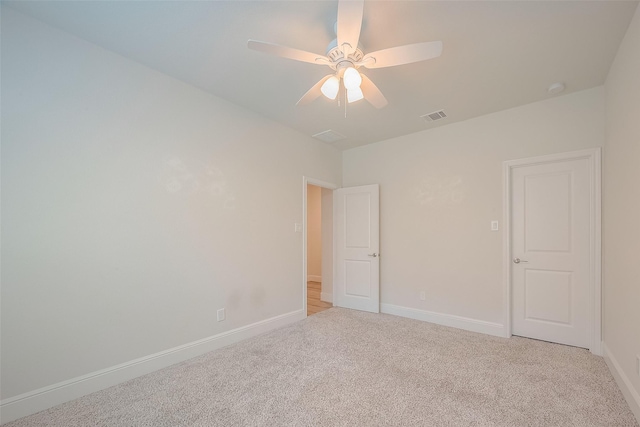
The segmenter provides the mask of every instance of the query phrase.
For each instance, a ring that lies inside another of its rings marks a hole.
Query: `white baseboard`
[[[333,303],[333,297],[332,293],[325,292],[321,292],[320,299],[322,301],[326,302]]]
[[[317,275],[308,275],[307,277],[307,281],[320,282],[322,282],[322,277]]]
[[[0,401],[0,425],[103,389],[189,359],[211,351],[269,331],[306,318],[303,309],[292,312],[277,316],[212,336],[114,366],[6,399]]]
[[[473,319],[458,316],[439,313],[389,304],[383,303],[379,305],[382,313],[390,314],[428,322],[456,328],[495,336],[504,337],[504,326],[500,324]]]
[[[640,394],[634,388],[631,382],[615,358],[605,344],[603,342],[604,359],[610,370],[617,384],[621,390],[630,408],[639,424],[640,424]]]

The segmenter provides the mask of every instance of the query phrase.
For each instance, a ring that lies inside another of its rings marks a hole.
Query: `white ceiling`
[[[296,62],[249,50],[246,46],[248,38],[268,41],[322,54],[332,39],[338,1],[95,1],[3,2],[34,17],[309,135],[331,129],[348,137],[334,146],[344,149],[403,135],[548,98],[547,87],[554,82],[564,82],[567,88],[564,94],[602,85],[638,2],[632,1],[366,1],[361,40],[365,53],[398,45],[427,41],[443,40],[444,50],[441,58],[396,67],[364,71],[384,93],[390,104],[378,111],[365,101],[349,104],[346,119],[344,108],[322,97],[306,107],[295,107],[297,100],[330,69],[325,66]],[[418,116],[444,108],[449,118],[428,124]]]

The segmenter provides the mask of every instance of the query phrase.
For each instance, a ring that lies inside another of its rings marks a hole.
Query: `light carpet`
[[[6,427],[47,426],[468,426],[638,426],[602,358],[581,349],[516,337],[503,339],[394,316],[332,308],[297,323],[138,378],[8,424]]]

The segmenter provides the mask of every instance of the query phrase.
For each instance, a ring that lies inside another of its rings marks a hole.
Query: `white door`
[[[378,313],[379,309],[379,186],[376,184],[363,186],[338,189],[334,191],[336,260],[336,275],[334,285],[334,305],[342,307]]]
[[[511,258],[512,262],[512,334],[574,346],[589,348],[590,343],[589,330],[592,312],[589,307],[590,277],[590,193],[590,159],[584,158],[523,166],[514,168],[511,176],[512,218]]]

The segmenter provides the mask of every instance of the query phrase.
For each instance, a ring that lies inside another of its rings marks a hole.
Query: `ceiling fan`
[[[364,0],[339,0],[336,28],[336,38],[328,45],[326,55],[320,55],[272,43],[254,40],[249,40],[247,45],[250,49],[304,62],[328,66],[335,72],[324,77],[303,95],[296,105],[306,105],[322,95],[334,101],[343,87],[346,91],[347,102],[351,103],[364,98],[376,108],[383,108],[388,102],[376,85],[365,75],[357,71],[361,67],[372,69],[401,65],[436,58],[442,54],[442,41],[416,43],[376,51],[365,54],[359,44],[363,13]]]

